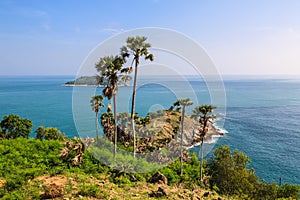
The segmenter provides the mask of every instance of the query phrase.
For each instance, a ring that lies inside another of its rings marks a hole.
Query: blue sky
[[[192,0],[188,1],[168,0],[118,1],[114,0],[108,1],[88,1],[66,0],[62,1],[0,0],[0,75],[74,75],[90,51],[99,43],[121,31],[144,27],[159,27],[172,29],[180,32],[192,38],[206,49],[221,74],[250,74],[254,75],[289,74],[300,75],[300,0],[249,0],[237,1],[233,0],[223,1],[210,0],[212,1]]]

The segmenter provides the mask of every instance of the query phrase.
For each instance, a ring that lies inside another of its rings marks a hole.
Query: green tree
[[[184,126],[184,121],[185,111],[187,106],[190,106],[194,103],[192,102],[191,102],[189,98],[185,98],[187,99],[179,99],[175,102],[174,102],[173,106],[175,107],[182,106],[181,117],[180,119],[181,123],[181,134],[180,151],[180,163],[181,165],[180,172],[181,176],[183,172],[183,142]]]
[[[215,158],[214,156],[208,163],[208,174],[211,176],[210,181],[211,186],[217,186],[221,194],[232,195],[236,195],[240,196],[247,195],[248,197],[252,196],[255,200],[254,195],[255,191],[260,188],[260,191],[265,191],[266,194],[266,190],[261,187],[264,185],[258,186],[258,178],[254,174],[254,170],[252,169],[248,170],[247,167],[251,160],[243,153],[236,150],[232,153],[229,146],[222,146],[214,151]],[[267,191],[273,190],[271,186],[267,185]]]
[[[10,139],[10,138],[14,138],[21,137],[28,138],[29,135],[31,131],[32,126],[33,126],[31,121],[27,119],[20,118],[19,116],[12,114],[11,114],[7,116],[4,116],[0,124],[0,126],[2,129],[2,133],[4,137]]]
[[[42,139],[49,140],[58,140],[63,141],[67,139],[67,138],[61,131],[56,128],[52,127],[47,127],[47,128],[43,126],[39,126],[35,132],[36,132],[36,139],[44,140]]]
[[[98,142],[98,115],[100,111],[100,107],[104,107],[104,104],[102,102],[103,100],[103,96],[99,95],[95,95],[97,96],[92,96],[91,99],[90,103],[91,103],[92,110],[94,111],[96,116],[95,117],[96,134],[96,139]]]
[[[103,92],[104,96],[108,98],[109,100],[113,97],[114,123],[114,129],[115,127],[114,134],[114,159],[116,159],[117,143],[117,110],[116,96],[118,92],[118,74],[122,72],[127,72],[131,69],[122,69],[123,64],[126,62],[125,58],[124,58],[120,56],[106,56],[100,59],[100,60],[96,65],[97,70],[101,75],[100,83],[99,84],[103,85],[105,79],[107,80],[106,85],[102,92]]]
[[[140,61],[140,56],[144,56],[145,60],[148,60],[153,61],[153,54],[148,53],[148,49],[152,46],[148,43],[146,43],[147,38],[145,37],[137,36],[135,37],[128,37],[126,41],[126,46],[121,47],[121,54],[123,58],[128,58],[131,54],[133,57],[130,68],[132,69],[133,64],[135,64],[134,80],[133,87],[132,97],[131,114],[131,122],[133,134],[133,152],[135,158],[136,152],[136,135],[134,125],[135,104],[136,93],[136,89],[138,73],[138,68]]]
[[[212,114],[213,110],[213,109],[217,108],[215,106],[203,104],[204,105],[197,106],[193,111],[192,118],[198,119],[200,124],[199,129],[200,139],[201,143],[200,154],[201,163],[200,161],[200,179],[202,182],[203,178],[203,163],[204,143],[204,139],[208,131],[208,124],[210,121],[211,120],[216,118],[216,116]]]

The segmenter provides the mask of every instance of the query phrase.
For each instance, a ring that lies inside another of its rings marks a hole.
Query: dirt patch
[[[44,185],[48,186],[52,184],[57,184],[55,185],[61,186],[65,185],[70,179],[66,177],[61,175],[56,176],[44,175],[46,176],[41,176],[36,178],[36,180],[41,181],[42,181]]]
[[[1,179],[0,180],[0,188],[4,186],[6,182],[5,180]]]

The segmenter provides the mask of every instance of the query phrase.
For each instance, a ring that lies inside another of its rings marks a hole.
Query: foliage
[[[32,122],[30,120],[21,118],[19,116],[12,114],[8,115],[10,116],[4,116],[0,124],[0,126],[2,129],[2,137],[5,138],[9,138],[7,139],[21,137],[28,138],[29,135],[31,131],[32,126]]]
[[[109,195],[101,192],[103,191],[101,191],[99,186],[91,184],[84,184],[79,186],[79,190],[77,194],[78,195],[91,197],[103,199],[101,198],[107,198],[108,196]]]
[[[250,159],[241,152],[235,150],[232,155],[229,146],[222,146],[215,150],[215,157],[210,160],[209,165],[209,170],[208,172],[211,177],[210,182],[211,186],[216,185],[219,189],[221,194],[239,195],[241,190],[244,194],[247,189],[253,190],[254,185],[258,181],[254,174],[246,168],[250,161]]]
[[[286,184],[284,185],[279,187],[277,194],[277,198],[287,198],[292,197],[294,199],[300,199],[300,186],[298,185]]]
[[[49,127],[39,126],[35,132],[36,132],[36,139],[44,140],[42,139],[49,140],[58,140],[63,141],[67,139],[67,138],[61,131],[56,128],[52,127]]]
[[[0,141],[0,177],[3,177],[6,181],[5,188],[8,192],[18,188],[21,185],[27,180],[43,174],[59,168],[64,168],[64,166],[61,159],[59,159],[59,152],[62,146],[58,141],[48,140],[43,141],[32,139],[16,138],[18,139],[9,140],[5,139]]]
[[[124,188],[133,186],[138,181],[142,181],[149,180],[152,175],[158,171],[154,170],[160,167],[143,159],[138,159],[119,152],[115,165],[120,166],[118,170],[103,165],[96,159],[106,159],[113,163],[113,145],[108,141],[103,138],[89,146],[89,151],[82,149],[83,153],[82,162],[75,166],[71,165],[72,159],[62,159],[58,156],[65,145],[57,140],[46,140],[26,139],[21,137],[16,139],[6,139],[0,140],[0,177],[6,181],[5,185],[0,189],[0,198],[5,199],[39,199],[47,196],[52,198],[65,196],[65,190],[59,185],[49,185],[45,186],[41,189],[41,182],[36,182],[35,178],[42,175],[47,174],[53,175],[62,174],[76,176],[71,180],[76,180],[78,183],[76,191],[72,196],[77,199],[79,195],[86,197],[103,198],[108,198],[109,194],[105,191],[101,192],[100,187],[96,184],[85,180],[90,177],[108,177],[103,180],[116,184],[120,187]],[[209,161],[206,169],[211,177],[211,188],[218,193],[237,196],[237,199],[262,199],[290,198],[297,199],[299,194],[299,186],[286,184],[283,186],[279,187],[274,183],[259,182],[257,177],[249,170],[245,168],[249,162],[249,158],[242,153],[234,150],[233,154],[227,146],[216,149],[216,157]],[[179,159],[159,170],[168,178],[168,185],[174,185],[183,184],[192,189],[197,185],[201,185],[199,178],[199,162],[196,154],[192,154],[188,161],[183,163],[183,174],[180,176],[180,163]],[[151,171],[151,172],[140,174],[131,174],[126,171],[131,169],[134,171]],[[230,175],[229,177],[223,172],[227,170]],[[230,181],[230,185],[226,185],[226,181]],[[69,190],[67,191],[72,191],[72,183]],[[227,190],[232,193],[226,193]]]
[[[299,186],[295,185],[291,185],[287,184],[278,188],[277,184],[273,183],[267,183],[264,181],[260,182],[258,177],[254,173],[254,169],[247,169],[247,165],[250,163],[250,159],[243,153],[236,150],[232,152],[228,146],[222,146],[215,150],[215,157],[210,160],[208,164],[208,173],[211,177],[210,182],[212,188],[217,188],[220,194],[224,194],[233,196],[237,196],[244,199],[262,199],[260,198],[266,199],[287,198],[291,197],[295,199],[299,198],[299,194],[300,190]]]

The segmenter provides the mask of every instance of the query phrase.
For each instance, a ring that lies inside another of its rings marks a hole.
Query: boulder
[[[155,173],[150,179],[149,182],[152,183],[167,184],[168,182],[168,181],[167,177],[160,172]]]

